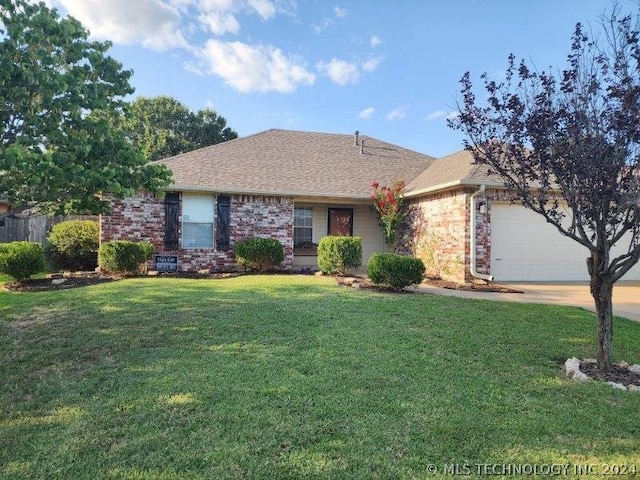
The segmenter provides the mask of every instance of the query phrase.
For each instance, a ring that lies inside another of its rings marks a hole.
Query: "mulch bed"
[[[11,291],[30,292],[64,290],[72,288],[84,287],[97,284],[111,282],[119,278],[100,275],[93,276],[71,277],[65,277],[66,281],[60,284],[56,284],[52,283],[52,279],[32,279],[26,280],[20,283],[16,282],[4,284],[4,288]]]
[[[507,293],[524,293],[520,290],[517,290],[496,284],[484,283],[474,283],[460,284],[440,279],[428,278],[423,281],[423,284],[454,290],[486,292]],[[373,284],[366,276],[351,276],[343,277],[337,276],[336,280],[339,285],[387,292],[402,293],[415,293],[415,290],[404,290],[398,291],[388,287]]]
[[[336,276],[335,278],[338,285],[349,287],[378,291],[387,293],[408,294],[416,293],[411,290],[396,290],[388,286],[374,284],[367,278],[369,277],[355,275],[357,276]]]
[[[54,291],[88,286],[120,280],[124,278],[132,278],[136,277],[115,276],[107,275],[96,272],[84,272],[61,275],[54,275],[50,278],[42,279],[29,279],[20,283],[16,282],[8,283],[4,284],[4,289],[12,291],[27,292]],[[241,275],[241,273],[215,273],[203,274],[187,272],[181,272],[173,274],[164,274],[160,275],[175,278],[208,279],[230,278]],[[62,283],[54,283],[53,279],[62,278],[66,281]],[[138,275],[139,278],[148,278],[148,275]]]
[[[436,278],[427,278],[422,282],[425,284],[442,288],[454,290],[469,291],[487,292],[506,293],[523,293],[523,291],[514,289],[497,284],[491,283],[457,283]]]
[[[595,380],[608,381],[622,384],[626,386],[631,385],[640,386],[640,374],[632,372],[628,369],[616,364],[612,365],[612,368],[610,372],[605,372],[599,369],[596,363],[590,362],[580,362],[580,371]]]

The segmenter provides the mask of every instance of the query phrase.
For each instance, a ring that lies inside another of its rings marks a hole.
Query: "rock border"
[[[584,382],[593,381],[594,379],[590,377],[580,370],[580,365],[582,362],[591,363],[596,363],[596,359],[586,359],[582,361],[575,357],[571,357],[565,361],[564,365],[566,377],[567,379],[577,381]],[[616,389],[635,392],[640,392],[640,386],[631,384],[626,386],[623,384],[611,381],[605,383]],[[625,367],[631,372],[640,374],[640,364],[629,365],[627,362],[620,362],[619,366],[624,368]]]

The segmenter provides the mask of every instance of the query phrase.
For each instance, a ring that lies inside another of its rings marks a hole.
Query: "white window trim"
[[[301,228],[310,229],[311,233],[310,241],[313,242],[314,218],[314,210],[312,206],[302,205],[294,206],[293,237],[294,247],[295,249],[295,244],[296,240],[295,233],[296,228]],[[296,227],[295,221],[296,217],[295,215],[295,211],[300,209],[309,210],[311,214],[310,219],[311,217],[311,226],[307,227],[308,226],[300,226]]]
[[[201,194],[183,193],[182,196],[181,245],[184,250],[196,250],[200,249],[211,250],[215,248],[215,235],[216,213],[216,208],[217,196],[206,194]],[[204,222],[195,222],[185,221],[185,198],[197,198],[206,199],[211,201],[211,222],[206,221]],[[211,246],[186,246],[184,240],[185,224],[203,224],[207,225],[211,224]]]

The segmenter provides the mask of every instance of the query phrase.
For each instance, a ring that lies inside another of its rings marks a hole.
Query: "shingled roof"
[[[475,164],[472,154],[469,151],[463,150],[438,159],[431,163],[429,167],[409,183],[406,188],[406,196],[411,197],[449,187],[464,185],[479,185],[483,184],[493,186],[499,186],[503,185],[500,181],[488,174],[487,166]]]
[[[391,185],[395,179],[410,182],[435,161],[432,157],[369,137],[359,136],[360,141],[364,141],[363,154],[355,144],[353,135],[318,133],[272,129],[260,133],[232,140],[155,162],[166,165],[173,173],[173,188],[177,190],[197,190],[236,193],[365,199],[371,196],[371,184],[374,180],[383,185]]]

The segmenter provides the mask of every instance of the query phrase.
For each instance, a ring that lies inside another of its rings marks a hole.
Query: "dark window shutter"
[[[170,250],[178,250],[179,244],[179,193],[167,193],[165,196],[165,222],[164,245],[165,249]]]
[[[218,196],[216,204],[216,214],[215,219],[216,223],[215,228],[215,238],[216,248],[219,250],[228,250],[230,247],[230,196]]]

